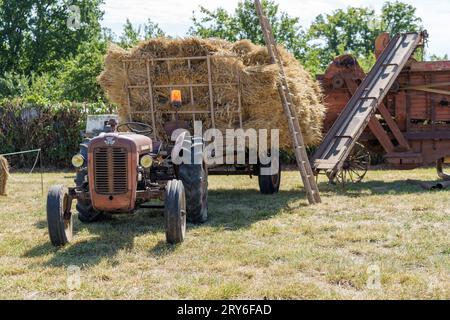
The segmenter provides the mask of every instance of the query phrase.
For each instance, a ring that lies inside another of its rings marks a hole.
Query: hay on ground
[[[179,39],[156,38],[145,41],[128,51],[113,45],[109,49],[105,62],[105,68],[98,80],[112,102],[119,105],[119,114],[122,121],[131,119],[150,123],[150,115],[130,113],[150,110],[150,98],[147,79],[147,59],[186,57],[211,56],[212,82],[221,86],[214,85],[213,91],[216,125],[217,129],[236,128],[240,125],[235,112],[238,108],[238,89],[232,84],[240,81],[243,121],[243,128],[266,129],[280,129],[280,144],[283,149],[291,148],[291,140],[277,88],[277,83],[279,75],[277,66],[270,63],[267,49],[244,40],[232,44],[224,40],[191,38]],[[325,109],[321,90],[318,84],[311,76],[287,50],[280,46],[280,52],[306,144],[312,146],[320,143]],[[157,123],[156,131],[161,139],[166,139],[163,128],[165,122],[171,120],[172,116],[163,112],[173,110],[169,103],[170,89],[159,86],[208,83],[208,68],[205,60],[191,60],[190,67],[184,59],[169,62],[155,61],[149,63],[149,71],[153,88],[152,92],[154,101]],[[193,89],[193,101],[189,88],[181,88],[184,103],[182,110],[201,110],[207,112],[210,107],[210,92],[207,86],[198,86]],[[203,120],[205,126],[210,126],[210,117],[207,113],[195,116],[197,120]],[[134,87],[130,92],[129,102],[126,88],[130,85]],[[136,58],[134,62],[123,63]],[[193,120],[191,116],[185,120]]]
[[[9,165],[5,157],[1,156],[0,157],[0,195],[2,196],[6,196],[7,194],[6,190],[7,182],[9,175]]]

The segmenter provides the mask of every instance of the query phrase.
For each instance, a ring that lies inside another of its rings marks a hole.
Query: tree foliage
[[[423,28],[422,25],[422,19],[417,16],[415,7],[409,4],[398,1],[393,2],[387,2],[383,5],[382,9],[381,18],[381,30],[389,33],[392,35],[403,32],[414,32],[419,31]]]
[[[359,8],[350,7],[346,9],[340,9],[326,15],[319,15],[312,24],[309,30],[308,35],[309,41],[319,41],[316,45],[316,50],[320,50],[320,62],[323,68],[336,56],[346,53],[354,54],[358,59],[373,60],[372,55],[374,51],[375,39],[381,33],[386,31],[393,35],[400,32],[413,32],[422,29],[420,18],[416,16],[416,10],[413,6],[399,1],[387,2],[382,7],[381,14],[377,15],[373,9],[363,7]]]
[[[444,56],[441,56],[434,54],[432,55],[431,55],[429,59],[431,60],[429,61],[448,61],[449,59],[449,58],[448,54],[442,55]]]
[[[76,5],[80,8],[81,22],[80,29],[72,30],[68,27],[67,22],[71,14],[70,7],[75,1],[63,0],[2,0],[0,4],[0,72],[12,71],[20,73],[30,74],[34,72],[42,72],[56,69],[60,60],[74,57],[78,52],[80,44],[92,41],[99,38],[101,31],[100,21],[103,15],[100,9],[101,0],[77,0]]]
[[[200,6],[200,17],[193,15],[192,20],[193,25],[190,29],[189,34],[205,38],[215,37],[225,39],[232,42],[243,39],[248,39],[257,44],[264,44],[264,41],[255,7],[253,1],[249,0],[239,1],[236,9],[232,14],[221,8],[213,10],[209,10],[204,7]],[[289,16],[288,13],[280,11],[278,4],[270,0],[262,0],[262,6],[272,26],[275,37],[278,43],[285,45],[297,58],[301,59],[305,57],[306,53],[306,44],[305,33],[299,23],[299,18]]]
[[[167,36],[157,23],[150,20],[141,25],[133,25],[128,18],[121,34],[117,38],[110,30],[101,28],[103,13],[101,9],[102,0],[0,0],[0,98],[18,96],[41,103],[47,103],[68,100],[84,102],[89,101],[106,101],[106,97],[97,83],[96,78],[103,68],[103,60],[109,43],[114,42],[125,48],[130,48],[142,40],[154,37]],[[375,39],[380,32],[387,31],[391,33],[422,30],[422,22],[413,6],[404,2],[396,1],[386,2],[379,13],[369,8],[357,8],[351,7],[318,16],[308,28],[302,27],[299,19],[281,10],[275,0],[263,0],[262,5],[272,25],[277,42],[282,44],[295,55],[312,74],[323,72],[335,56],[345,53],[350,53],[356,55],[364,69],[369,69],[375,61],[373,53]],[[257,44],[264,44],[253,0],[239,0],[235,11],[229,12],[222,8],[210,9],[200,6],[199,11],[193,14],[191,27],[188,34],[206,38],[217,37],[232,41],[248,39]],[[71,14],[71,4],[80,8],[80,27],[73,29],[67,24]],[[432,59],[442,58],[433,56]]]
[[[374,61],[373,51],[376,37],[383,31],[394,33],[412,31],[418,31],[421,27],[421,19],[417,17],[415,7],[399,1],[385,3],[379,15],[373,9],[362,7],[352,7],[336,10],[330,14],[322,14],[317,17],[308,30],[304,30],[299,24],[299,18],[289,16],[287,12],[280,12],[279,7],[274,1],[267,0],[262,2],[262,6],[272,25],[277,42],[286,46],[305,66],[309,70],[314,73],[322,71],[338,55],[345,53],[352,53],[362,60],[367,69]],[[217,37],[233,41],[244,39],[248,39],[255,43],[264,44],[253,0],[244,0],[239,2],[235,11],[231,14],[222,8],[211,10],[201,6],[199,13],[195,14],[192,19],[193,25],[190,30],[190,34],[206,38]]]
[[[136,45],[139,41],[151,38],[157,37],[161,37],[166,36],[165,32],[161,29],[157,23],[155,23],[150,19],[146,20],[148,22],[141,25],[134,26],[129,19],[127,19],[120,37],[119,45],[124,48],[129,48]]]

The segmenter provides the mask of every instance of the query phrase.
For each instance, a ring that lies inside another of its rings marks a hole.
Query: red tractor
[[[80,153],[72,157],[72,164],[78,169],[74,187],[68,189],[61,185],[52,186],[48,192],[47,203],[47,215],[49,235],[52,245],[62,246],[71,241],[73,230],[71,206],[75,199],[79,220],[84,223],[97,222],[104,214],[131,214],[141,207],[152,208],[163,208],[167,242],[173,244],[182,242],[185,236],[186,220],[193,223],[204,223],[207,218],[207,169],[204,162],[193,162],[176,165],[172,162],[173,157],[188,153],[193,161],[204,155],[196,153],[203,142],[201,138],[191,137],[188,132],[181,134],[173,145],[161,147],[161,143],[150,138],[153,128],[147,124],[132,122],[118,124],[114,118],[104,121],[104,131],[92,138],[88,138],[80,145]],[[164,205],[156,205],[157,200],[164,200]]]

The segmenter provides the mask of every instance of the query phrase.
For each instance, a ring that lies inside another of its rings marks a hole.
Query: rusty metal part
[[[450,82],[443,82],[441,83],[433,83],[424,85],[410,86],[406,86],[400,87],[400,90],[407,90],[420,91],[437,94],[450,96],[450,90],[446,90],[438,89],[435,88],[444,87],[448,87],[450,86]]]
[[[371,159],[370,154],[366,148],[362,144],[358,143],[355,145],[347,159],[345,160],[341,170],[334,176],[329,176],[330,181],[331,183],[343,186],[348,183],[358,183],[362,181],[367,173],[370,165]]]
[[[438,175],[440,178],[446,181],[450,181],[450,173],[446,173],[444,168],[446,163],[445,158],[440,158],[436,163],[436,167]]]
[[[344,79],[343,78],[339,76],[335,76],[332,81],[333,88],[335,89],[339,89],[343,87],[345,83]]]
[[[450,187],[450,181],[430,182],[426,182],[418,180],[414,180],[408,179],[406,182],[411,184],[420,186],[422,189],[427,190],[442,190],[446,189]]]

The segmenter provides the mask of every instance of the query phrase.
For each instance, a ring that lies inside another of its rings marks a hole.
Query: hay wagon
[[[410,55],[405,55],[405,65],[393,79],[393,83],[377,104],[376,112],[371,117],[364,128],[358,140],[335,179],[357,182],[363,178],[368,168],[370,160],[369,153],[382,156],[391,167],[398,169],[411,169],[436,164],[439,176],[446,180],[450,180],[450,174],[444,170],[450,158],[450,61],[421,62],[417,61]],[[328,109],[324,125],[324,131],[328,132],[335,126],[340,125],[341,116],[361,85],[370,75],[366,75],[354,57],[347,55],[336,58],[329,66],[324,75],[317,76],[325,92],[325,98]],[[376,41],[376,54],[378,61],[390,42],[389,35],[381,34]],[[419,44],[422,45],[426,34],[420,34]],[[380,78],[389,77],[389,72],[383,71]],[[386,68],[391,67],[387,64],[378,66]]]
[[[202,121],[201,130],[218,129],[224,133],[223,142],[224,149],[222,160],[212,165],[208,163],[208,175],[238,175],[257,176],[261,193],[266,194],[278,193],[281,173],[278,159],[273,159],[274,164],[261,163],[259,156],[256,163],[248,161],[250,151],[247,144],[239,145],[239,138],[234,135],[228,136],[225,132],[224,128],[244,130],[243,119],[241,74],[235,65],[238,61],[236,56],[222,55],[205,55],[203,56],[152,58],[122,59],[123,69],[126,73],[126,78],[130,79],[129,70],[146,70],[145,77],[134,83],[130,80],[126,85],[127,106],[129,111],[129,120],[150,124],[154,129],[152,139],[162,155],[171,153],[173,144],[170,140],[175,130],[184,129],[192,133],[196,121]],[[182,102],[178,108],[167,107],[167,99],[175,90],[179,93]],[[203,82],[196,79],[195,73],[205,66],[207,75],[207,82]],[[226,72],[217,67],[223,60],[228,60],[227,64],[231,66]],[[268,168],[276,166],[275,174],[261,174],[262,168]],[[151,70],[157,70],[164,75],[164,80],[156,79]],[[132,97],[137,94],[145,104],[134,103]],[[227,97],[222,105],[218,106],[221,100],[220,95],[225,93]],[[219,116],[227,113],[228,122],[224,123]],[[208,156],[215,156],[216,148]],[[245,163],[238,161],[238,159],[245,159]],[[231,143],[232,147],[226,148]]]

